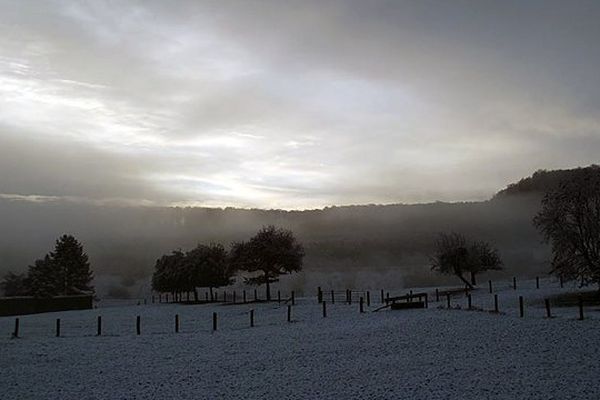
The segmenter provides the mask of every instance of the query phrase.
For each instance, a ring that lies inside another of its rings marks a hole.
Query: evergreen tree
[[[33,265],[29,267],[28,278],[30,285],[32,295],[36,297],[51,297],[59,294],[58,288],[57,275],[49,254],[42,259],[37,259]]]
[[[59,294],[67,295],[78,294],[89,292],[93,292],[93,287],[91,283],[93,276],[87,254],[83,250],[83,246],[71,235],[63,235],[56,243],[55,250],[50,255],[55,273],[55,281],[57,285],[57,290]]]
[[[26,296],[30,295],[31,288],[29,280],[26,274],[16,274],[9,271],[5,276],[0,286],[2,286],[5,296],[9,297],[16,296]]]

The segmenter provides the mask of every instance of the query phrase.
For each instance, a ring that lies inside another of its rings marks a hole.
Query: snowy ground
[[[292,324],[286,321],[287,307],[274,304],[263,304],[227,306],[131,305],[91,310],[21,316],[20,339],[11,339],[14,317],[0,318],[0,399],[252,399],[351,399],[600,399],[600,313],[595,306],[586,308],[586,319],[579,322],[576,308],[552,309],[557,318],[545,319],[543,297],[575,290],[572,285],[561,290],[556,283],[542,280],[542,289],[535,289],[535,281],[520,282],[518,291],[511,290],[508,282],[496,283],[502,314],[475,311],[440,309],[445,299],[425,310],[367,312],[359,315],[358,305],[328,304],[328,317],[324,319],[315,298],[299,298],[292,312]],[[483,288],[473,293],[473,306],[493,309],[493,297]],[[97,315],[103,316],[103,337],[95,337]],[[518,295],[525,297],[525,319],[518,316]],[[62,337],[54,337],[55,318],[62,320]],[[219,317],[218,332],[212,332],[212,314],[216,311]],[[142,335],[135,335],[135,317],[141,315]],[[256,327],[249,328],[248,310],[254,308]],[[181,332],[174,334],[174,314],[181,317]],[[451,304],[466,307],[466,297],[456,296]],[[391,294],[400,295],[408,291],[404,289]],[[371,300],[380,298],[376,291]]]

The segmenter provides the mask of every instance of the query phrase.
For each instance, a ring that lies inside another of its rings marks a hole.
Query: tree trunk
[[[465,284],[469,289],[472,289],[473,287],[473,285],[468,281],[460,274],[457,274],[457,275]]]
[[[471,285],[476,286],[476,281],[475,274],[476,276],[475,272],[470,272],[471,281]]]

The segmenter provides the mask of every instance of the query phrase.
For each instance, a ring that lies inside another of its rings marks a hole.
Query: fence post
[[[60,337],[60,318],[57,318],[56,321],[56,337]]]
[[[250,327],[254,327],[254,310],[252,310],[254,309],[250,310]]]
[[[175,316],[175,333],[179,333],[179,324],[180,326],[179,316],[177,313]]]
[[[291,293],[291,305],[295,305],[295,293],[293,290]]]
[[[359,300],[359,311],[360,313],[364,313],[363,297],[360,297]]]
[[[352,293],[351,289],[348,289],[348,304],[352,304]]]
[[[539,289],[540,288],[539,281],[539,277],[536,276],[536,289]]]
[[[449,310],[450,306],[450,294],[448,293],[446,294],[447,300],[447,307]]]
[[[235,289],[233,292],[233,302],[235,305],[237,300],[236,299],[237,295]]]
[[[513,277],[513,289],[516,290],[517,288],[517,282],[516,277]]]
[[[380,293],[381,295],[381,304],[385,303],[384,302],[384,291],[382,288]]]
[[[169,301],[169,297],[168,292],[165,296],[166,300],[165,301],[167,304]]]
[[[102,328],[102,320],[101,316],[98,316],[97,319],[97,336],[101,336]]]
[[[322,303],[322,312],[323,318],[326,318],[327,316],[326,303],[324,300]]]
[[[291,322],[291,309],[292,309],[291,305],[288,305],[287,308],[287,322]]]
[[[435,290],[436,298],[436,302],[439,302],[439,290],[437,287]]]
[[[257,289],[254,289],[254,301],[257,301],[258,297],[257,296]]]
[[[582,296],[579,296],[578,302],[579,310],[579,320],[584,320],[584,313],[583,304],[583,300]]]
[[[159,303],[162,303],[162,295],[160,292],[158,298],[159,296]]]
[[[278,300],[278,304],[282,303],[281,302],[281,293],[279,289],[277,292]]]
[[[521,296],[519,296],[519,304],[520,316],[521,318],[524,317],[524,306],[523,297]]]
[[[318,291],[317,295],[318,299],[318,303],[321,303],[323,300],[323,296],[322,294],[321,287],[318,287]]]
[[[390,295],[388,291],[386,294],[386,304],[389,303]]]
[[[243,290],[243,303],[244,303],[248,302],[246,300],[246,290]]]
[[[410,289],[409,294],[410,298],[409,296],[409,302],[411,302],[412,304],[413,300],[413,291],[411,290]]]
[[[215,312],[213,312],[213,316],[212,320],[213,324],[213,331],[216,331],[217,329],[217,313]]]
[[[560,288],[563,288],[563,280],[562,276],[559,276]]]
[[[495,313],[499,313],[498,296],[496,293],[494,296],[494,311]]]
[[[141,318],[142,317],[138,316],[136,318],[136,331],[137,335],[140,335],[141,333]]]
[[[366,298],[367,306],[370,307],[370,291],[367,291],[366,294]]]
[[[425,308],[428,308],[428,295],[429,294],[425,293]]]
[[[489,289],[489,293],[492,294],[493,292],[492,281],[490,280],[488,281]]]
[[[471,294],[469,294],[467,295],[468,303],[468,309],[471,310],[472,308],[472,298]]]
[[[18,338],[19,336],[19,318],[15,318],[15,322],[13,334],[13,337]]]
[[[225,290],[223,293],[223,298],[224,298],[223,302],[226,303],[227,301],[227,293]]]
[[[335,295],[334,290],[331,290],[331,303],[334,304],[335,304]]]
[[[550,303],[549,299],[545,299],[545,303],[546,311],[547,318],[552,318],[551,313]]]

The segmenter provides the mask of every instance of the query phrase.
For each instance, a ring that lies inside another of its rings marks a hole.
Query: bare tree
[[[582,169],[581,173],[569,180],[559,184],[558,188],[547,193],[542,201],[542,208],[533,220],[534,225],[540,230],[544,237],[545,241],[551,243],[553,256],[551,272],[565,279],[576,279],[581,280],[582,284],[600,284],[600,168]]]
[[[467,287],[472,288],[477,284],[475,277],[477,273],[483,272],[489,270],[499,270],[502,266],[502,262],[500,257],[498,251],[487,242],[479,241],[468,244],[463,234],[452,232],[454,233],[440,233],[436,241],[436,249],[434,255],[431,257],[432,269],[443,274],[448,274],[457,276]],[[463,276],[469,272],[471,280],[469,281]]]

